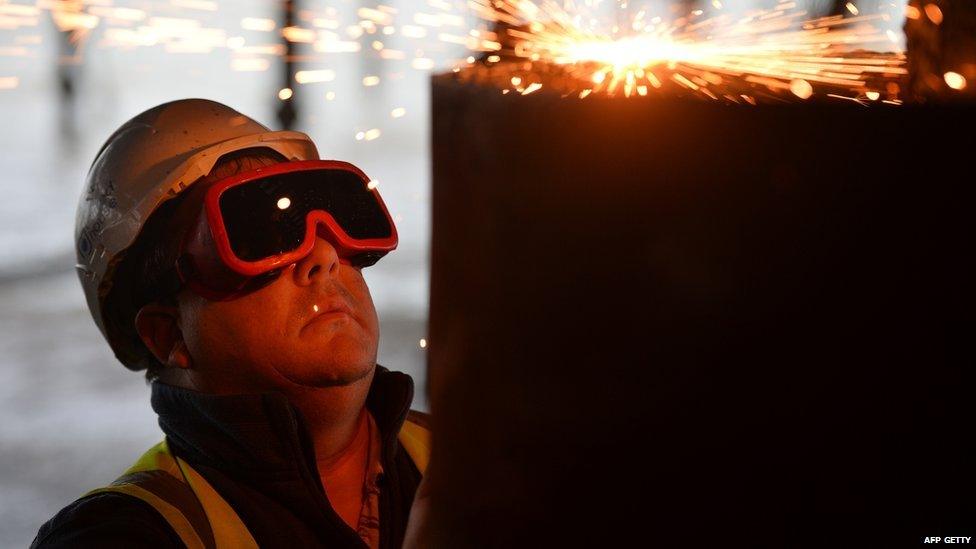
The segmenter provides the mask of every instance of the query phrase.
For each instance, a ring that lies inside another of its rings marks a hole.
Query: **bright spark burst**
[[[470,0],[479,16],[502,29],[497,41],[505,46],[493,53],[494,62],[511,61],[499,69],[521,94],[531,86],[544,85],[567,97],[609,96],[644,96],[651,90],[743,102],[742,95],[778,99],[840,96],[856,100],[889,88],[886,83],[901,80],[907,73],[904,53],[892,44],[892,32],[879,24],[891,18],[887,12],[867,14],[849,2],[847,15],[811,19],[793,2],[783,2],[770,9],[724,14],[721,2],[713,3],[713,11],[696,10],[671,21],[631,2],[623,20],[618,16],[609,27],[585,7],[601,5],[598,0],[583,3],[521,0]],[[500,82],[501,77],[490,74],[471,74],[471,78]],[[887,93],[887,100],[897,100],[897,94]]]
[[[814,18],[790,0],[766,9],[734,10],[738,2],[699,2],[695,11],[680,11],[682,5],[653,0],[430,0],[414,3],[403,1],[394,7],[378,2],[328,2],[303,6],[290,26],[261,14],[220,16],[230,0],[48,0],[19,4],[0,1],[0,59],[27,60],[38,55],[40,38],[35,29],[48,17],[78,48],[75,57],[61,62],[76,62],[96,49],[135,50],[154,47],[172,55],[205,55],[225,51],[230,71],[273,74],[286,54],[288,41],[300,52],[301,66],[293,74],[294,86],[274,88],[283,102],[301,94],[327,101],[336,100],[336,92],[322,89],[323,83],[353,81],[372,94],[373,89],[396,85],[396,75],[408,70],[427,72],[453,67],[459,78],[491,83],[510,96],[556,93],[568,99],[684,95],[740,103],[844,98],[860,102],[900,103],[905,59],[888,19],[924,17],[938,24],[943,14],[933,2],[923,9],[885,4],[874,10],[868,2],[849,1],[843,16]],[[376,58],[380,64],[373,75],[343,74],[330,63],[340,54]],[[384,119],[364,120],[348,131],[360,142],[380,138],[379,124],[403,116],[403,108],[379,111]],[[15,71],[1,67],[0,91],[28,87]],[[950,89],[965,87],[966,80],[954,73],[945,80]]]

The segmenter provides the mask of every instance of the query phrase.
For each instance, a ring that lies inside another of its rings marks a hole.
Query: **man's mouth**
[[[353,318],[352,310],[342,298],[335,297],[327,300],[316,303],[312,305],[312,309],[313,313],[306,326],[319,321],[332,320],[344,318]]]

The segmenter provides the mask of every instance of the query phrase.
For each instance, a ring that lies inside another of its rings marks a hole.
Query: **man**
[[[276,547],[401,547],[414,497],[430,450],[424,415],[409,410],[414,387],[409,376],[377,366],[378,319],[361,271],[397,246],[396,229],[378,193],[359,169],[344,162],[322,161],[309,137],[297,132],[274,132],[222,104],[201,100],[182,100],[154,107],[129,121],[111,136],[94,160],[79,207],[76,234],[79,273],[93,317],[120,360],[132,370],[145,369],[152,386],[152,404],[166,437],[113,484],[93,491],[66,507],[40,529],[33,547]]]

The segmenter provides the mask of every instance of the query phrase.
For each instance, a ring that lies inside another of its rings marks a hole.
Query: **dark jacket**
[[[151,402],[172,452],[194,467],[236,511],[261,547],[302,547],[359,548],[366,547],[357,534],[333,511],[321,484],[308,431],[299,411],[278,394],[219,396],[203,394],[153,382]],[[133,547],[172,548],[184,546],[169,524],[149,505],[125,494],[99,493],[74,501],[41,527],[31,547]],[[378,366],[366,402],[379,427],[383,443],[382,462],[384,473],[380,480],[380,541],[383,548],[401,547],[408,516],[421,475],[397,439],[397,433],[409,412],[412,421],[423,424],[426,418],[422,414],[408,410],[413,396],[413,381],[408,375]]]

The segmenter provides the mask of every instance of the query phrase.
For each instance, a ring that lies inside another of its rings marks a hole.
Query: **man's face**
[[[179,322],[185,343],[195,366],[210,380],[218,380],[226,388],[254,391],[289,388],[294,385],[317,387],[348,384],[371,374],[376,362],[378,335],[378,319],[369,291],[360,269],[338,259],[334,246],[320,234],[311,253],[304,259],[283,270],[280,276],[271,283],[253,292],[229,301],[209,301],[185,289],[179,296]]]
[[[228,301],[210,301],[185,288],[178,295],[177,321],[197,380],[209,385],[197,389],[217,393],[287,391],[307,387],[321,387],[350,384],[371,374],[376,364],[376,351],[379,338],[379,321],[361,269],[339,259],[322,226],[309,256],[284,269],[274,281],[252,292]],[[203,192],[223,177],[275,162],[246,156],[236,161],[218,165],[211,174],[198,183],[175,217],[175,226],[183,227],[201,211]]]

